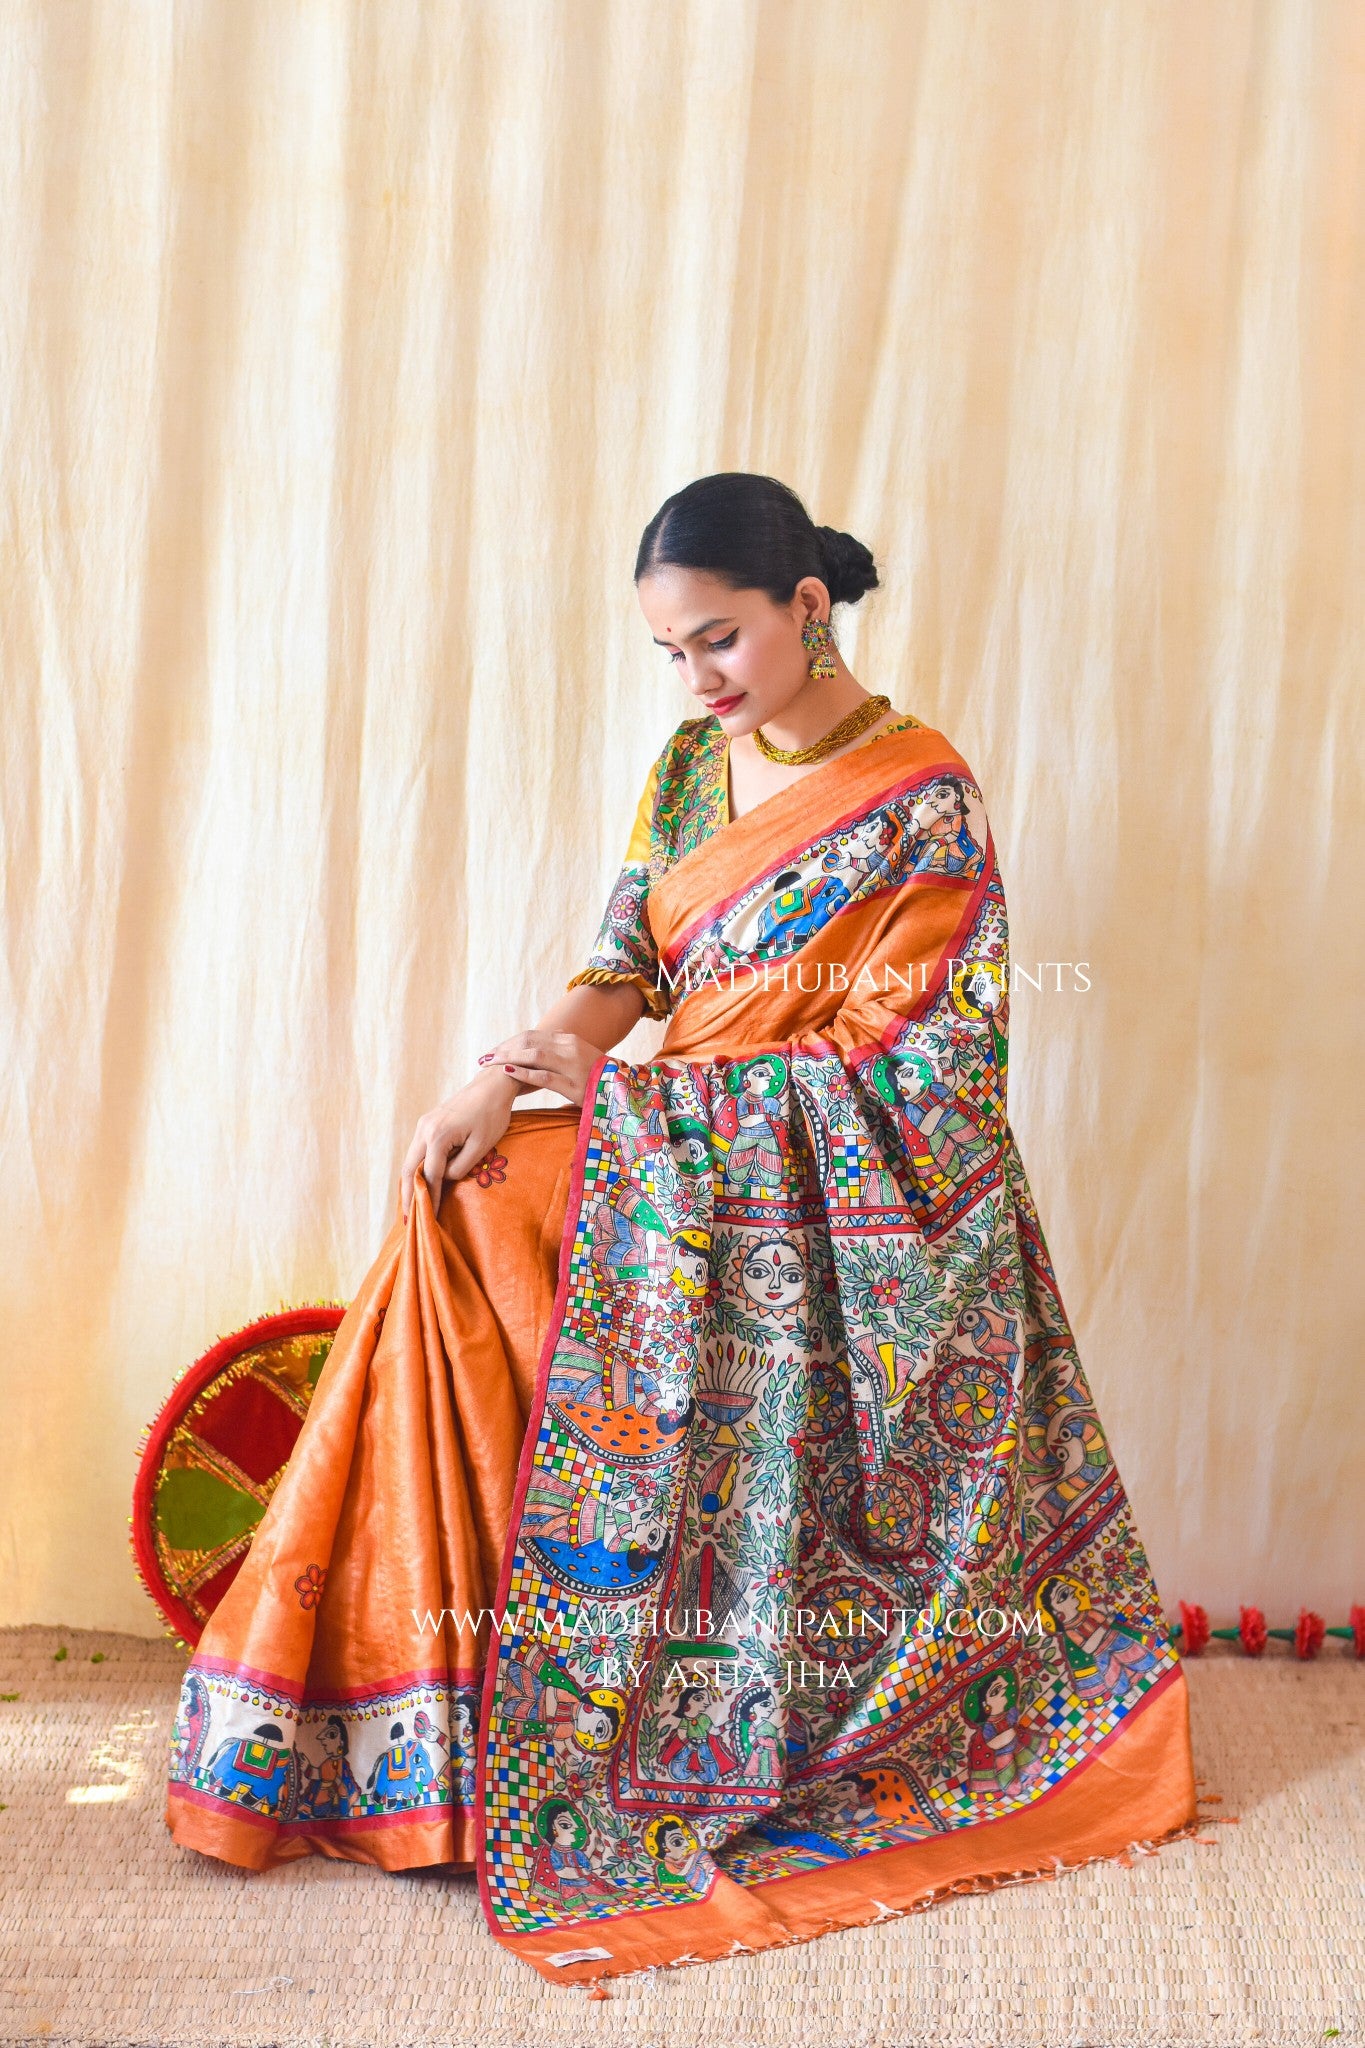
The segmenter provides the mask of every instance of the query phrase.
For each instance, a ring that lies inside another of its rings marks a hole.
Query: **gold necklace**
[[[824,759],[879,721],[891,707],[891,700],[882,694],[870,698],[829,730],[820,740],[804,748],[784,749],[776,746],[766,738],[760,728],[755,728],[753,736],[759,752],[768,760],[785,765],[806,764]]]

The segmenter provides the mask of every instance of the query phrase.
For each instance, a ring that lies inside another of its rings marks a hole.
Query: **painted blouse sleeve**
[[[644,995],[649,1016],[664,1019],[670,1010],[669,990],[660,984],[658,952],[647,915],[651,837],[658,772],[657,761],[650,771],[638,808],[620,873],[611,892],[596,941],[585,968],[573,976],[567,986],[636,982]]]

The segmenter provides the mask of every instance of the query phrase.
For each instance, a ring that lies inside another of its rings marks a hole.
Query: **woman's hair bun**
[[[777,605],[788,605],[801,578],[814,575],[824,582],[834,603],[854,603],[880,582],[870,550],[850,534],[828,527],[815,527],[801,498],[781,481],[755,472],[720,472],[695,480],[665,501],[646,526],[637,551],[635,580],[668,566],[706,571],[723,579],[736,589],[763,589]]]
[[[815,528],[824,565],[823,580],[829,588],[831,603],[855,603],[869,590],[878,586],[879,580],[873,557],[869,549],[849,533],[825,526]]]

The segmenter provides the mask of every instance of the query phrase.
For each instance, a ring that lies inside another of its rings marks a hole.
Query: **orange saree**
[[[1005,1109],[1009,968],[1004,897],[979,788],[944,736],[909,721],[836,759],[738,819],[728,818],[724,736],[710,719],[685,722],[654,765],[585,980],[636,980],[669,1028],[654,1060],[598,1062],[580,1110],[523,1111],[474,1175],[446,1190],[437,1216],[422,1184],[347,1310],[294,1452],[241,1569],[190,1660],[173,1738],[167,1821],[180,1843],[255,1869],[314,1852],[395,1868],[474,1866],[490,1932],[553,1982],[581,1981],[783,1944],[912,1909],[942,1892],[1019,1878],[1189,1832],[1196,1815],[1185,1687],[1132,1515],[1076,1353]]]

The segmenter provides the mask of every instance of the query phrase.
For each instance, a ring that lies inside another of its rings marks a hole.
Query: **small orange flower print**
[[[315,1608],[320,1602],[326,1578],[326,1569],[315,1564],[310,1564],[302,1576],[295,1580],[294,1584],[301,1606],[306,1610]]]
[[[480,1187],[486,1188],[496,1183],[505,1182],[506,1176],[507,1158],[492,1148],[474,1168],[472,1177]]]

